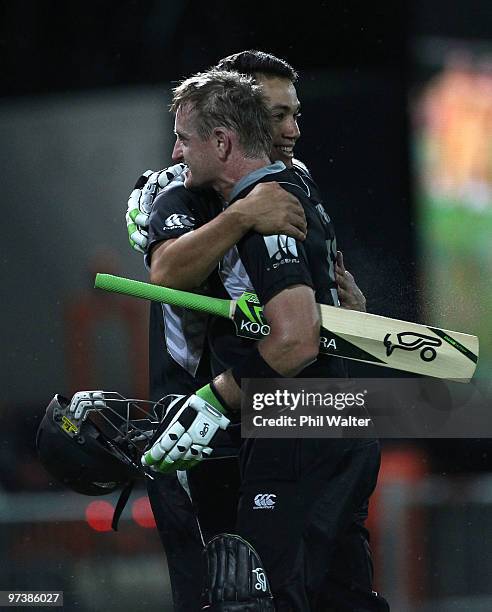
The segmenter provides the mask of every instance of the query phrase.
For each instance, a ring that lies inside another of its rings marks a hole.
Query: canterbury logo
[[[395,349],[399,349],[409,351],[420,351],[420,357],[423,361],[428,362],[432,361],[437,357],[436,347],[442,346],[442,341],[434,337],[423,334],[411,332],[402,332],[395,335],[397,341],[392,341],[390,333],[386,334],[383,341],[386,348],[386,355],[389,357]]]
[[[189,216],[182,214],[172,214],[165,220],[164,225],[164,229],[175,228],[187,228],[194,227],[195,219]]]
[[[275,261],[279,261],[283,259],[290,258],[290,259],[298,257],[297,247],[295,239],[292,238],[285,235],[273,235],[269,236],[265,236],[264,239],[270,258]]]
[[[273,494],[257,494],[254,499],[254,509],[274,509],[277,495]]]

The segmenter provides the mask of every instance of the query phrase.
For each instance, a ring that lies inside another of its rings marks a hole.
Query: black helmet
[[[141,427],[133,426],[129,414],[129,406],[135,406],[140,409],[139,403],[151,404],[140,400],[128,400],[115,392],[89,391],[76,393],[71,401],[58,394],[52,399],[40,424],[36,438],[36,445],[41,462],[50,474],[63,484],[77,492],[88,495],[104,495],[122,487],[137,476],[145,475],[145,470],[141,467],[139,457],[141,452],[136,441],[147,441],[158,418],[149,419],[149,412],[146,419],[135,422],[151,428],[145,432]],[[126,408],[126,414],[112,408],[117,403],[119,408],[124,404]]]

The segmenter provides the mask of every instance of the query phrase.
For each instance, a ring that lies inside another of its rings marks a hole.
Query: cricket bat
[[[475,371],[478,360],[479,342],[476,336],[382,316],[320,304],[321,325],[320,338],[320,353],[428,376],[465,382],[469,382]],[[269,334],[270,329],[264,317],[257,295],[246,291],[238,300],[221,299],[163,287],[107,274],[97,274],[95,282],[96,288],[199,311],[233,320],[238,336],[258,340]]]

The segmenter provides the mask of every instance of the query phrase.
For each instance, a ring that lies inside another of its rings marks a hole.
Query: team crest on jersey
[[[182,214],[171,214],[164,222],[163,230],[192,228],[195,224],[195,219],[190,216]]]
[[[265,244],[274,269],[285,263],[299,263],[296,240],[286,235],[272,235],[270,236],[264,236]]]

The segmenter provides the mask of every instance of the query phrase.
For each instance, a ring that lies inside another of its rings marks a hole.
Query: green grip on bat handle
[[[195,310],[226,318],[230,318],[231,308],[231,300],[210,297],[151,284],[108,274],[97,273],[95,280],[95,287],[110,292],[114,292],[139,298],[165,303],[171,305]]]

